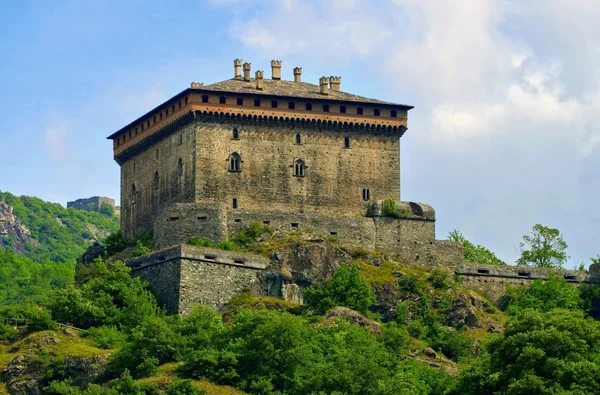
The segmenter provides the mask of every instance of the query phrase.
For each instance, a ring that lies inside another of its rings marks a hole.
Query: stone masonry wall
[[[115,208],[115,200],[107,197],[100,197],[96,196],[89,198],[83,199],[79,199],[71,202],[67,202],[67,208],[71,208],[88,211],[94,211],[98,212],[102,204],[105,203]]]
[[[366,210],[362,194],[363,187],[370,190],[370,200],[398,199],[400,195],[400,142],[397,134],[369,132],[321,130],[288,126],[265,126],[234,123],[199,121],[196,131],[197,168],[196,177],[196,202],[201,203],[222,203],[231,207],[233,199],[237,198],[239,209],[245,209],[355,216]],[[231,153],[238,153],[241,157],[241,172],[228,171],[228,159]],[[305,177],[294,177],[294,162],[301,158],[306,164]],[[344,137],[350,137],[350,148],[344,148]],[[239,130],[239,138],[234,140],[232,132],[234,128]],[[301,135],[301,144],[296,144],[296,133]]]
[[[216,308],[220,308],[234,296],[246,290],[250,290],[258,284],[259,280],[258,274],[269,266],[269,260],[265,258],[251,254],[232,252],[207,248],[199,248],[187,245],[181,245],[131,260],[127,263],[132,269],[132,275],[137,276],[150,283],[156,294],[159,305],[166,307],[169,313],[189,313],[194,305],[201,304]]]
[[[141,233],[152,229],[155,213],[166,205],[175,202],[193,202],[195,198],[195,191],[194,187],[196,166],[195,135],[195,126],[191,124],[165,138],[121,165],[121,229],[125,237],[132,238]],[[155,183],[155,176],[158,172],[158,184]]]

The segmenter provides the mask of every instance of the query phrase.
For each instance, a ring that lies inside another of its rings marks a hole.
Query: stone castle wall
[[[82,199],[74,200],[76,201],[67,202],[67,208],[71,208],[88,211],[93,211],[98,212],[103,203],[105,203],[115,208],[115,200],[107,197],[100,197],[96,196],[90,198]]]
[[[179,245],[151,254],[130,260],[128,264],[132,269],[132,275],[150,283],[157,297],[159,305],[166,308],[169,313],[189,313],[194,305],[201,304],[216,308],[221,308],[234,296],[244,291],[253,289],[259,282],[259,273],[268,267],[269,260],[256,255],[203,248],[186,245]]]
[[[166,205],[176,202],[193,202],[195,198],[194,184],[196,167],[195,134],[195,125],[190,124],[158,142],[121,165],[121,229],[125,237],[132,238],[141,233],[152,229],[153,219],[156,212]]]

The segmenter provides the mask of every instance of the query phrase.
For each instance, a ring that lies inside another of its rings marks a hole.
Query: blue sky
[[[303,80],[316,82],[321,75],[341,75],[343,91],[417,106],[409,113],[409,130],[402,139],[402,199],[429,203],[437,210],[437,237],[444,239],[452,228],[460,229],[471,241],[487,246],[508,262],[514,262],[519,241],[537,222],[560,229],[569,245],[570,267],[599,254],[600,140],[600,11],[595,0],[478,0],[454,2],[435,0],[309,0],[117,1],[58,1],[27,1],[6,3],[0,16],[0,107],[0,190],[35,196],[63,204],[75,198],[102,195],[119,198],[119,171],[106,136],[194,82],[210,83],[232,77],[233,58],[251,62],[253,69],[269,70],[270,59],[283,59],[283,78],[292,79],[292,67],[303,66]]]

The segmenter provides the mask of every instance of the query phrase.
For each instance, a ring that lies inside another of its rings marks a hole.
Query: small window
[[[156,154],[156,159],[160,158],[159,157],[159,151],[157,148],[156,152],[155,156]]]
[[[308,111],[312,110],[312,103],[306,103],[305,105],[305,109]]]
[[[260,99],[255,99],[254,102],[254,106],[256,107],[260,107]]]
[[[120,138],[118,137],[116,141],[116,144],[119,145],[120,145]]]
[[[233,209],[237,209],[238,207],[238,200],[237,198],[233,198],[232,201],[232,207]]]
[[[242,220],[239,218],[235,218],[234,221],[236,223],[240,223]]]
[[[229,167],[229,171],[237,172],[241,171],[241,158],[239,154],[234,152],[229,157],[228,161]]]
[[[363,108],[361,107],[357,107],[357,111],[356,109],[358,115],[362,115],[363,113]]]
[[[132,132],[130,129],[129,134],[129,139],[133,138],[132,137]]]
[[[132,204],[136,202],[137,193],[135,184],[132,184],[131,193],[130,199]]]
[[[295,109],[295,102],[289,102],[288,104],[288,108],[291,109]]]
[[[302,144],[302,138],[300,134],[299,133],[295,135],[296,144]]]
[[[340,106],[340,113],[346,113],[346,106]]]
[[[241,259],[234,259],[234,263],[237,264],[245,264],[246,261]]]
[[[138,127],[136,127],[135,130],[135,134],[137,137],[138,131]]]
[[[183,162],[182,158],[179,158],[178,163],[178,176],[181,177],[183,176],[183,172],[184,170],[183,166]]]
[[[366,188],[365,187],[362,191],[362,196],[363,200],[367,201],[370,200],[370,190]]]
[[[209,99],[207,95],[203,95],[202,98],[202,103],[208,103]]]
[[[154,175],[154,189],[157,190],[159,189],[159,174],[157,170]]]
[[[175,105],[172,105],[172,113],[176,112],[175,111]]]
[[[159,120],[162,120],[163,116],[162,111],[159,115]]]
[[[178,103],[178,108],[180,109],[182,107],[182,103],[180,100]]]
[[[243,105],[244,103],[244,102],[243,98],[237,98],[236,103],[238,105]]]
[[[147,127],[150,127],[150,120],[147,120]]]
[[[185,105],[189,104],[188,103],[188,97],[186,97],[184,103],[185,101]]]
[[[305,164],[303,160],[300,159],[295,162],[294,171],[294,175],[298,177],[304,177],[305,175]]]
[[[299,226],[299,224],[297,223],[291,223],[291,227],[295,229],[297,229]]]
[[[378,109],[374,109],[374,116],[380,116],[380,110]]]
[[[142,122],[141,127],[141,131],[145,130],[144,129],[144,125]]]
[[[222,104],[226,104],[226,97],[222,96],[219,99],[219,103]]]
[[[133,162],[133,172],[137,171],[136,170],[136,164],[137,163]]]
[[[166,116],[170,115],[169,114],[169,108],[167,108],[166,111]]]
[[[529,277],[530,275],[530,273],[528,272],[518,272],[518,276],[523,277]]]
[[[395,110],[391,110],[390,115],[392,118],[396,118],[397,116],[397,111]]]
[[[183,133],[181,133],[180,132],[179,137],[178,145],[182,145],[183,143]]]
[[[278,102],[276,101],[271,101],[271,107],[273,108],[277,108],[278,106]]]
[[[156,124],[156,116],[154,116],[153,119],[153,124]]]
[[[477,272],[479,274],[489,274],[490,272],[489,270],[485,269],[478,269]]]
[[[328,104],[324,104],[322,108],[323,108],[323,112],[329,112],[329,106]]]
[[[350,148],[350,138],[348,137],[344,137],[344,148]]]
[[[232,138],[235,139],[239,139],[239,130],[236,128],[235,127],[232,131]]]

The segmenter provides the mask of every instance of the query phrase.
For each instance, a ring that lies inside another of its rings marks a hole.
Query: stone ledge
[[[534,280],[538,279],[545,280],[552,276],[562,277],[569,282],[578,283],[600,283],[600,276],[586,272],[571,270],[551,269],[514,266],[480,265],[473,265],[471,266],[463,266],[455,268],[455,273],[462,276],[484,277],[503,278],[511,279]]]
[[[270,263],[269,259],[254,254],[241,252],[228,251],[217,249],[201,247],[197,247],[189,245],[181,244],[156,252],[143,256],[129,260],[126,264],[132,269],[132,273],[153,266],[180,259],[239,267],[258,270],[264,270]]]

